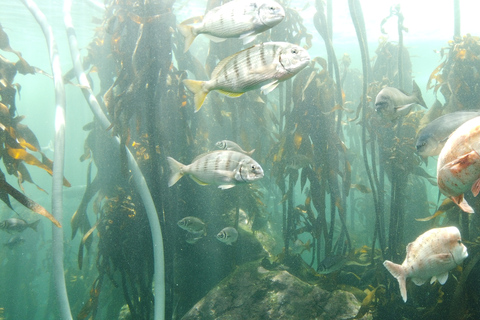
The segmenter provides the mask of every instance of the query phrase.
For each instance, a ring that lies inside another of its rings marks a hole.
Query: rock
[[[303,281],[284,270],[276,271],[270,271],[260,266],[259,262],[251,262],[237,268],[230,276],[223,280],[193,307],[182,319],[186,320],[201,319],[205,320],[214,319],[232,320],[241,319],[287,319],[292,320],[299,319],[347,319],[355,317],[361,305],[352,293],[339,290],[332,292],[327,291]]]

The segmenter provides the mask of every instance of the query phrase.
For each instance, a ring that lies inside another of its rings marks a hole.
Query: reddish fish
[[[464,198],[464,193],[470,189],[475,197],[480,192],[480,117],[476,117],[466,122],[453,132],[448,139],[439,156],[437,164],[437,181],[441,192],[452,199],[462,210],[469,213],[473,213],[474,211]]]
[[[430,229],[418,237],[415,241],[408,244],[406,249],[407,253],[404,261],[401,266],[385,259],[384,265],[391,274],[398,280],[401,294],[405,303],[407,300],[406,279],[410,277],[416,285],[421,285],[431,278],[430,284],[437,280],[442,285],[448,280],[448,272],[463,262],[468,255],[467,248],[462,244],[460,232],[457,227],[453,227],[438,228]]]

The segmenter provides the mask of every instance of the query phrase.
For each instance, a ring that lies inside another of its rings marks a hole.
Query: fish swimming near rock
[[[264,177],[264,173],[262,168],[257,162],[247,155],[240,152],[227,150],[217,150],[201,155],[194,159],[192,163],[188,165],[183,164],[170,157],[166,157],[172,173],[168,183],[169,187],[174,185],[181,177],[187,174],[196,182],[201,185],[205,185],[212,184],[217,185],[222,189],[228,189],[233,187],[238,184],[254,182]]]
[[[234,0],[214,8],[206,13],[199,24],[194,26],[187,25],[188,20],[181,23],[178,27],[179,31],[185,38],[185,45],[184,52],[187,51],[197,35],[202,34],[209,36],[214,41],[222,41],[228,38],[238,38],[243,39],[243,43],[246,44],[254,40],[257,35],[279,24],[285,18],[285,10],[280,4],[272,0]]]
[[[180,228],[196,235],[201,235],[205,236],[207,232],[206,231],[206,224],[200,219],[196,217],[190,216],[188,216],[178,221],[177,224]]]
[[[222,242],[228,245],[230,245],[238,239],[238,232],[235,228],[231,227],[227,227],[223,229],[216,235],[216,237],[217,239]]]
[[[319,263],[319,264],[317,268],[317,273],[322,274],[327,274],[332,273],[341,269],[345,265],[348,260],[345,256],[341,255],[331,255],[326,257]]]
[[[448,280],[448,272],[462,263],[464,259],[468,256],[467,249],[462,242],[460,232],[457,227],[434,228],[427,231],[418,237],[415,241],[408,244],[406,248],[407,253],[404,262],[400,265],[387,260],[383,262],[387,270],[398,280],[402,299],[407,302],[406,278],[411,278],[414,283],[419,286],[423,284],[431,278],[430,284],[437,280],[443,285]]]
[[[202,81],[187,79],[183,80],[184,85],[194,94],[195,112],[200,109],[208,93],[213,90],[217,90],[222,93],[230,97],[238,97],[248,91],[260,88],[263,93],[267,94],[276,88],[280,82],[284,81],[294,76],[308,65],[310,61],[310,57],[307,50],[297,45],[285,42],[268,42],[256,45],[242,51],[236,53],[220,61],[212,72],[210,81]]]
[[[472,118],[480,116],[480,112],[460,111],[444,115],[432,121],[421,130],[419,131],[416,146],[417,153],[424,158],[431,156],[439,155],[449,136],[461,125]]]
[[[415,104],[418,104],[425,108],[427,108],[422,96],[421,91],[415,81],[413,81],[413,91],[411,95],[409,95],[394,87],[385,87],[377,94],[375,101],[375,110],[383,116],[383,117],[392,121],[396,119],[407,115],[411,110]]]
[[[441,193],[451,198],[464,212],[473,213],[474,211],[464,198],[464,193],[471,190],[474,196],[477,196],[480,191],[480,117],[476,117],[467,121],[455,130],[448,139],[441,151],[437,163],[437,183]]]
[[[21,245],[25,242],[25,239],[19,235],[14,235],[16,236],[12,236],[5,244],[4,242],[4,246],[9,248],[11,250]]]
[[[27,223],[25,220],[16,218],[10,218],[0,222],[0,230],[3,230],[9,233],[19,233],[24,231],[25,229],[30,228],[36,231],[37,231],[37,227],[40,220],[37,220],[32,223]]]
[[[253,149],[250,151],[246,151],[241,148],[238,144],[232,141],[228,140],[220,140],[222,141],[218,141],[215,145],[218,149],[235,151],[243,153],[250,156],[254,153],[255,149]]]

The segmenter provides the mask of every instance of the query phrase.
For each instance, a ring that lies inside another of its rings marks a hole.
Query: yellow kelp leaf
[[[27,152],[27,151],[23,149],[19,149],[7,148],[8,154],[13,158],[18,160],[22,160],[28,164],[37,166],[43,169],[52,175],[53,173],[51,169],[47,166],[41,162],[35,157]]]
[[[19,202],[24,206],[36,213],[41,215],[47,218],[58,227],[61,228],[60,224],[46,209],[23,194],[8,183],[4,180],[0,178],[0,188],[5,191]]]
[[[297,150],[299,149],[302,142],[302,138],[303,139],[301,135],[297,132],[295,132],[294,137],[294,143]]]
[[[25,139],[21,138],[17,138],[17,139],[19,143],[24,149],[28,149],[32,151],[39,151],[36,147],[26,141]]]

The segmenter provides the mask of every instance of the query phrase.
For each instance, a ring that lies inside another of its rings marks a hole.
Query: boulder
[[[348,319],[356,316],[361,304],[354,295],[346,291],[338,290],[331,292],[324,290],[318,286],[306,283],[285,270],[268,270],[262,267],[259,262],[251,262],[239,267],[228,277],[223,280],[203,298],[182,318],[183,320],[198,319],[206,320],[213,319],[235,320],[239,319],[287,319],[291,320],[300,319]]]

